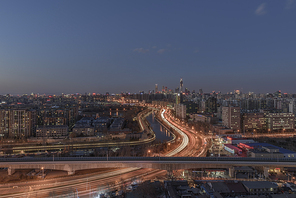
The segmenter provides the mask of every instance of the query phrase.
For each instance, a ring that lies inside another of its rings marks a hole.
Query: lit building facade
[[[222,124],[226,127],[238,132],[239,132],[241,128],[240,119],[240,107],[235,107],[230,106],[226,107],[222,107]]]
[[[271,130],[294,130],[295,126],[295,121],[294,123],[295,118],[294,114],[290,113],[265,113],[265,116],[267,125],[267,129]]]
[[[1,109],[0,112],[0,136],[6,137],[17,138],[23,138],[33,136],[31,135],[35,132],[36,120],[36,111],[34,110],[20,109]]]
[[[95,133],[94,127],[74,127],[73,129],[73,133],[77,135],[78,136],[82,135],[85,136],[94,136],[94,131]]]
[[[55,138],[63,138],[68,136],[68,126],[66,125],[58,125],[56,126],[41,126],[37,127],[36,132],[36,137],[40,137]]]
[[[244,132],[253,131],[255,129],[257,130],[266,129],[266,120],[264,116],[264,113],[246,113],[242,115],[242,129]]]
[[[186,117],[186,105],[181,104],[177,104],[175,105],[176,117],[180,119],[185,119]]]
[[[214,97],[209,97],[205,102],[205,111],[209,113],[217,113],[217,99]]]

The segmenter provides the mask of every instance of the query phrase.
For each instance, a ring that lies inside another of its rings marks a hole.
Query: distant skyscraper
[[[274,95],[275,97],[280,98],[282,97],[281,90],[280,90],[274,93]]]
[[[180,82],[180,93],[184,92],[183,91],[183,81],[181,77]]]
[[[203,90],[201,89],[199,89],[199,94],[202,95],[203,94]]]
[[[155,93],[159,92],[158,91],[158,84],[155,84]]]

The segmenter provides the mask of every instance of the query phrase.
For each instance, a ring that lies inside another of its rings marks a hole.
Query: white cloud
[[[165,49],[160,49],[156,52],[160,54],[161,54],[165,52],[167,50]]]
[[[295,4],[295,0],[286,0],[285,10],[286,9],[290,9],[294,8]]]
[[[137,48],[133,50],[134,52],[143,53],[148,53],[149,51],[149,49],[139,48]]]
[[[255,14],[258,15],[262,15],[266,14],[266,9],[265,8],[266,4],[264,3],[260,4],[262,5],[258,5],[260,6],[256,9]]]
[[[199,52],[199,50],[195,50],[192,52],[197,53]]]
[[[154,49],[155,49],[158,47],[156,46],[151,47]]]

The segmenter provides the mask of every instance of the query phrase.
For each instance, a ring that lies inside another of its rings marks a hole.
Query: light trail
[[[73,144],[59,145],[41,146],[37,146],[19,147],[14,147],[11,149],[15,152],[19,151],[17,152],[26,151],[24,152],[33,151],[43,151],[57,150],[64,149],[64,148],[69,146],[75,148],[83,149],[97,147],[119,146],[128,146],[145,144],[150,143],[154,141],[156,137],[154,134],[151,138],[137,141],[133,142],[127,141],[118,142],[114,143],[109,142],[101,143],[96,143],[78,144]]]
[[[178,147],[169,153],[165,155],[168,157],[173,156],[177,154],[183,150],[188,144],[189,143],[189,139],[187,135],[179,129],[166,120],[166,117],[165,119],[164,114],[165,110],[163,110],[161,114],[161,117],[164,122],[175,130],[182,138],[182,143],[178,146],[180,147]]]
[[[181,137],[185,138],[185,140],[188,144],[186,146],[181,144],[178,148],[169,153],[170,154],[182,156],[190,156],[201,157],[205,155],[207,148],[206,144],[207,140],[206,139],[201,133],[197,134],[197,132],[188,127],[180,125],[178,125],[171,120],[166,118],[165,114],[165,110],[164,109],[161,115],[161,116],[164,122],[165,122],[174,129],[180,134],[180,130],[182,132]],[[199,148],[196,146],[200,145]],[[183,148],[180,146],[184,146]]]
[[[7,188],[6,192],[8,192],[9,193],[5,193],[4,189],[1,189],[1,194],[3,193],[6,195],[0,195],[0,198],[4,198],[11,197],[15,198],[22,197],[35,197],[34,194],[38,193],[38,197],[48,197],[47,195],[51,192],[56,191],[58,194],[58,192],[62,193],[70,188],[82,188],[80,187],[85,185],[82,185],[86,183],[97,182],[103,182],[100,180],[106,180],[106,182],[110,181],[110,178],[116,176],[118,177],[119,175],[137,173],[134,171],[141,171],[141,169],[139,168],[128,168],[123,170],[119,170],[94,176],[77,179],[55,183],[48,181],[50,183],[41,184],[43,185],[31,186],[25,186],[18,188],[13,189],[11,188]],[[11,194],[11,191],[19,191],[17,192]]]

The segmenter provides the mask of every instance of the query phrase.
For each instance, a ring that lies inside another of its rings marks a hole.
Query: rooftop
[[[245,145],[256,148],[261,147],[271,147],[275,149],[279,149],[279,152],[284,154],[288,154],[293,153],[291,154],[296,154],[296,152],[292,151],[279,147],[266,143],[244,143]]]
[[[278,185],[275,184],[268,181],[242,181],[242,184],[246,187],[250,189],[263,189],[278,188]]]

